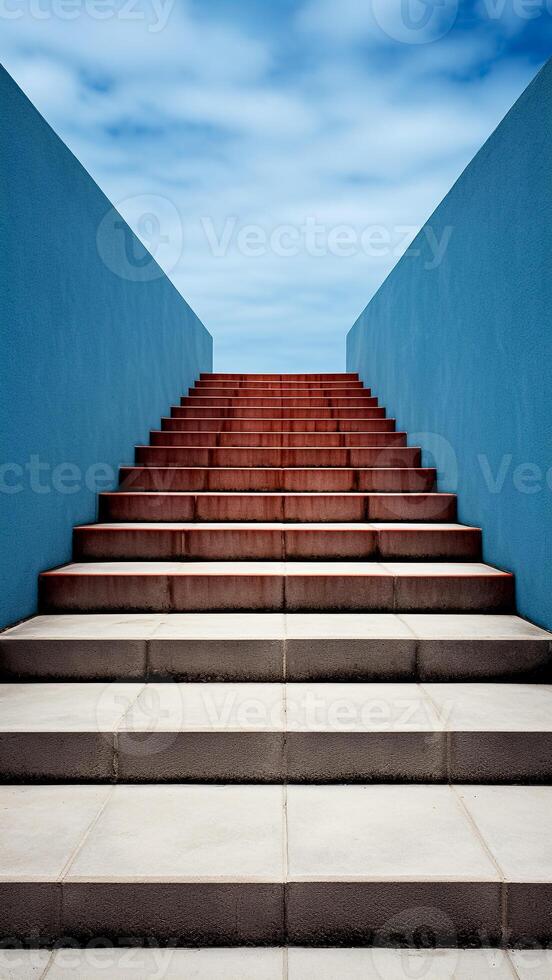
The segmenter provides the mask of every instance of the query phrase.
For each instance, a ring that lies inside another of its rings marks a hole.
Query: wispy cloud
[[[281,5],[263,19],[255,0],[228,0],[207,4],[165,0],[118,1],[106,19],[98,19],[94,0],[72,5],[74,20],[60,15],[62,0],[40,7],[52,15],[37,19],[28,0],[12,0],[9,9],[23,15],[0,21],[0,50],[4,64],[149,246],[153,214],[165,240],[155,255],[215,336],[217,363],[221,369],[325,369],[343,365],[345,332],[424,221],[529,80],[544,57],[532,39],[533,20],[511,27],[511,4],[507,24],[471,3],[457,9],[452,28],[439,34],[447,24],[417,25],[416,44],[397,38],[400,26],[396,1],[317,0]],[[441,18],[452,15],[447,0]]]

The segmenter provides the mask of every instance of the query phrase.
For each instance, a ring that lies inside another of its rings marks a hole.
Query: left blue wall
[[[116,486],[118,465],[132,462],[134,444],[148,441],[149,431],[203,371],[212,371],[212,337],[89,175],[4,70],[0,66],[0,207],[2,344],[0,374],[0,408],[2,415],[0,474],[0,627],[32,614],[36,609],[37,573],[70,560],[72,525],[96,519],[96,492]]]

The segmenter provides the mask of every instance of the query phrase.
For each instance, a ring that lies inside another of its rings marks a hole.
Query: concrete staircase
[[[41,615],[0,635],[0,881],[3,936],[40,946],[59,939],[192,945],[336,946],[399,945],[428,937],[439,945],[505,946],[526,937],[547,943],[552,937],[552,636],[515,615],[514,577],[481,561],[481,530],[456,523],[456,497],[436,491],[436,475],[355,375],[205,375],[136,453],[136,466],[122,467],[120,491],[100,495],[100,523],[74,529],[74,564],[43,573],[40,582]],[[366,960],[317,959],[302,962],[298,951],[269,961],[268,976],[370,976]],[[266,976],[245,951],[234,976]],[[508,956],[499,961],[500,976],[518,976],[519,962]],[[59,968],[44,959],[49,977]]]

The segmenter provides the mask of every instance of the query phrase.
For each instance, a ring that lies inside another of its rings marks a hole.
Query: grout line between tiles
[[[84,845],[95,827],[99,821],[105,809],[113,794],[115,787],[111,786],[108,790],[104,799],[93,818],[91,820],[82,837],[76,846],[73,852],[67,860],[57,880],[62,886],[71,867],[80,853]],[[61,893],[61,924],[63,927],[63,887]]]
[[[43,971],[40,975],[39,980],[44,980],[50,971],[51,968],[54,964],[55,952],[57,951],[52,950],[48,959],[48,961]]]
[[[452,786],[451,789],[457,801],[475,832],[483,847],[499,875],[501,881],[505,881],[505,876],[501,868],[485,838],[481,832],[477,823],[463,800],[457,787]]]
[[[511,956],[510,950],[506,950],[506,956],[509,964],[512,971],[513,977],[517,980],[522,980],[520,975]]]
[[[282,967],[283,967],[282,974],[283,980],[288,980],[289,976],[289,964],[288,947],[284,946],[283,950],[283,954]]]
[[[283,885],[282,889],[283,903],[283,936],[284,944],[287,948],[288,940],[288,920],[287,913],[289,866],[288,812],[288,792],[287,773],[286,771],[283,787]]]
[[[449,788],[463,812],[491,862],[497,871],[499,875],[501,890],[500,916],[501,918],[501,937],[503,945],[505,945],[507,934],[507,901],[508,895],[506,878],[504,873],[474,818],[462,798],[459,789],[455,786],[450,784]]]
[[[395,612],[395,614],[400,623],[405,627],[414,640],[414,678],[417,683],[421,683],[422,681],[420,674],[419,664],[420,652],[420,639],[412,628],[405,619],[404,616],[399,613]]]
[[[126,718],[137,703],[141,695],[147,686],[147,682],[142,684],[136,685],[139,689],[135,696],[131,701],[126,709],[121,716],[118,722],[114,727],[113,734],[113,779],[114,783],[118,783],[119,769],[119,734],[121,726]]]

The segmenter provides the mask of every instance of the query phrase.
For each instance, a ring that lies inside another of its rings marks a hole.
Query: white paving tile
[[[449,576],[463,577],[468,576],[502,576],[506,573],[501,570],[482,563],[456,562],[429,562],[384,562],[383,567],[387,572],[397,576],[423,576],[428,575],[440,577]]]
[[[515,615],[473,614],[436,614],[402,613],[399,618],[420,639],[448,639],[499,640],[541,639],[552,641],[552,634],[547,632]]]
[[[82,785],[54,786],[0,786],[0,881],[16,881],[57,880],[112,791],[110,787]]]
[[[288,980],[372,980],[488,980],[515,980],[515,975],[506,953],[493,949],[475,950],[449,949],[423,950],[374,948],[370,949],[292,949],[288,951]]]
[[[46,968],[53,955],[49,950],[27,950],[14,948],[14,949],[0,949],[0,975],[3,980],[36,980],[43,977]]]
[[[286,685],[286,726],[288,731],[303,732],[348,732],[387,732],[439,731],[444,729],[436,710],[420,685],[407,683],[291,683]]]
[[[284,614],[261,614],[251,613],[245,615],[236,613],[190,614],[173,613],[162,616],[153,636],[155,640],[203,639],[208,640],[233,639],[282,639],[284,634]]]
[[[288,786],[288,836],[289,874],[291,880],[457,880],[497,881],[499,875],[468,819],[449,788],[444,786],[403,786],[393,785],[355,786],[292,786]]]
[[[536,948],[525,950],[512,950],[510,953],[511,960],[517,972],[519,980],[549,980],[552,976],[552,951],[549,949],[538,948],[536,943]]]
[[[48,732],[53,731],[72,732],[110,732],[116,729],[124,715],[136,700],[143,686],[139,683],[54,683],[0,684],[0,732]]]
[[[53,957],[53,963],[48,972],[48,980],[64,980],[69,977],[81,980],[95,980],[100,977],[109,980],[113,977],[131,980],[284,980],[284,951],[280,949],[245,948],[193,949],[88,949],[83,950],[58,950]]]
[[[120,731],[196,731],[245,732],[282,731],[284,726],[284,687],[280,683],[160,683],[146,685],[120,727]]]
[[[278,882],[283,880],[283,790],[281,786],[161,785],[132,786],[122,785],[114,787],[109,801],[69,870],[67,880],[122,881],[251,881]]]
[[[397,615],[384,613],[365,614],[359,613],[321,614],[285,614],[285,632],[289,639],[328,639],[332,638],[343,639],[403,639],[412,640],[413,634]]]
[[[43,615],[34,617],[0,634],[0,640],[5,639],[60,639],[69,640],[74,639],[91,640],[114,639],[143,639],[149,637],[164,618],[162,614],[129,614],[87,614]]]
[[[552,687],[547,685],[525,684],[461,683],[447,684],[434,683],[421,685],[434,703],[447,731],[507,731],[526,732],[535,731],[552,732]]]
[[[552,786],[475,786],[458,788],[457,792],[470,813],[495,860],[500,867],[507,881],[514,882],[552,882]]]

